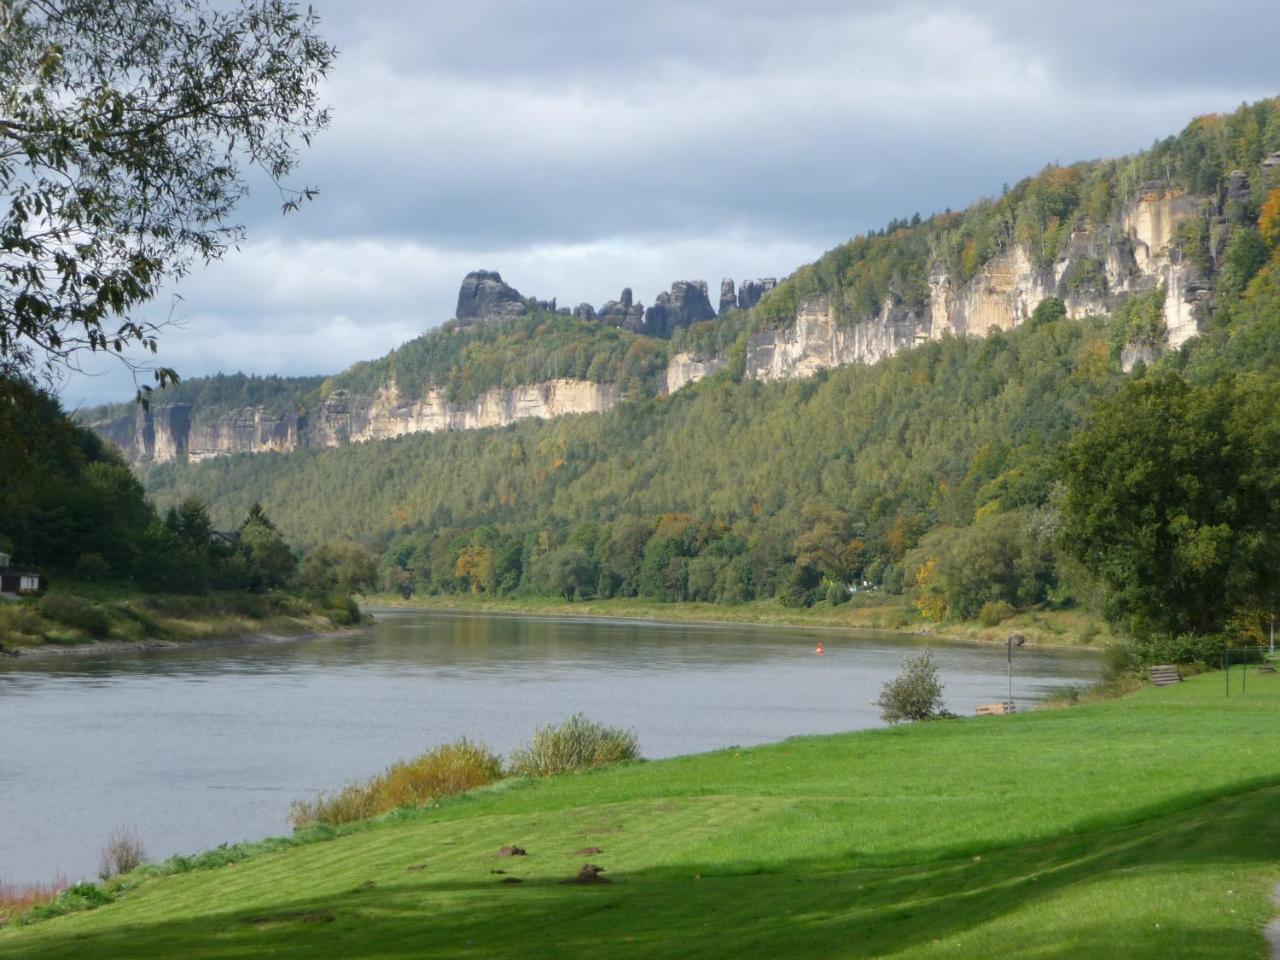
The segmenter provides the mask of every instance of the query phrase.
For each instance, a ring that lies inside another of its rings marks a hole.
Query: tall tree
[[[195,260],[216,260],[244,234],[232,213],[247,191],[246,172],[257,168],[280,192],[286,210],[314,195],[311,187],[289,192],[283,183],[295,168],[299,150],[329,119],[318,98],[318,84],[332,64],[336,50],[317,35],[317,16],[288,0],[126,0],[5,0],[0,5],[0,374],[52,378],[86,351],[110,350],[121,355],[131,344],[155,351],[157,330],[133,312],[166,282],[185,275]],[[163,367],[155,373],[162,384],[174,375]]]
[[[1139,634],[1221,631],[1236,615],[1267,602],[1276,589],[1280,549],[1280,389],[1253,375],[1207,387],[1192,387],[1172,373],[1131,381],[1110,400],[1098,404],[1087,426],[1068,444],[1062,462],[1066,491],[1062,506],[1062,533],[1065,544],[1105,582],[1111,615]]]

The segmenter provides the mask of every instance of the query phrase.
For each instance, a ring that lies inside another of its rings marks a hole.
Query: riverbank
[[[220,592],[197,596],[161,594],[143,596],[117,585],[69,584],[38,599],[0,602],[0,657],[28,659],[125,652],[228,643],[270,642],[349,632],[359,624],[336,622],[332,615],[295,596],[276,593],[253,595],[236,592]]]
[[[681,623],[750,624],[858,631],[880,631],[984,643],[1003,643],[1010,633],[1021,633],[1029,644],[1037,646],[1078,647],[1103,650],[1117,639],[1103,620],[1082,610],[1029,611],[1015,615],[992,627],[973,621],[937,625],[927,622],[904,598],[870,594],[839,606],[819,604],[809,608],[787,608],[773,599],[734,605],[702,603],[669,603],[631,599],[592,600],[571,602],[546,598],[489,597],[469,594],[405,598],[391,594],[377,594],[365,597],[362,604],[371,609],[417,609],[459,612],[478,612],[545,617],[604,618]]]
[[[435,805],[344,828],[230,848],[141,870],[82,899],[96,909],[0,931],[0,957],[171,958],[199,955],[303,957],[596,957],[614,952],[632,957],[829,957],[916,960],[1000,956],[1054,955],[1221,960],[1266,956],[1272,890],[1280,876],[1280,835],[1267,827],[1280,796],[1280,747],[1255,732],[1280,708],[1280,677],[1261,675],[1227,699],[1217,675],[1066,710],[912,725],[611,767],[543,780],[513,779]],[[605,882],[573,883],[585,862],[600,867]],[[500,847],[518,845],[526,855],[501,857]]]

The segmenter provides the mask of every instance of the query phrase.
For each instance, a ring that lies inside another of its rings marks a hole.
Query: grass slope
[[[0,932],[0,957],[498,957],[1036,957],[1263,958],[1271,889],[1280,878],[1280,742],[1268,730],[1280,704],[1280,678],[1250,676],[1248,694],[1223,698],[1221,675],[1205,675],[1179,685],[1076,709],[791,740],[777,745],[641,763],[537,782],[514,781],[355,834],[259,856],[228,866],[151,880],[96,911]],[[591,887],[560,884],[587,860],[606,867],[612,884]],[[500,845],[525,846],[528,858],[494,859]]]

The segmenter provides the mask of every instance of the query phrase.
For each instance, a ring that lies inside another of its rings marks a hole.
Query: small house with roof
[[[47,589],[47,579],[37,570],[12,566],[12,558],[9,554],[0,552],[0,593],[5,593],[22,595],[42,592]]]

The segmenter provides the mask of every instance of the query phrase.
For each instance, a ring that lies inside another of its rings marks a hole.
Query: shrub
[[[779,601],[784,606],[791,608],[811,607],[814,603],[816,591],[820,581],[820,574],[814,567],[795,563],[791,569],[778,592]]]
[[[74,571],[77,578],[90,581],[105,579],[110,573],[110,566],[107,560],[101,553],[94,551],[88,551],[80,555],[76,562]]]
[[[547,776],[574,770],[584,769],[638,757],[637,735],[632,731],[608,727],[588,719],[580,713],[570,717],[559,726],[548,726],[538,729],[526,746],[513,751],[510,761],[510,771],[516,775]]]
[[[297,801],[291,806],[290,818],[295,829],[316,823],[335,825],[365,819],[403,807],[423,805],[439,798],[464,792],[497,780],[502,774],[500,758],[483,745],[463,738],[455,743],[441,745],[412,760],[395,764],[381,774],[366,781],[349,784],[334,793],[321,795],[313,801]]]
[[[833,606],[837,606],[849,601],[850,597],[849,591],[843,584],[834,583],[828,586],[826,597],[828,603]]]
[[[41,635],[47,623],[31,606],[20,603],[0,603],[0,640],[23,636],[35,637]]]
[[[118,875],[128,873],[146,862],[146,854],[141,840],[136,831],[128,828],[117,828],[109,837],[107,842],[100,852],[99,869],[99,879],[106,880]]]
[[[1002,600],[984,602],[979,612],[979,619],[983,626],[990,627],[995,627],[1016,613],[1015,608],[1007,602]]]
[[[1168,634],[1155,634],[1138,639],[1133,643],[1133,652],[1140,664],[1186,664],[1197,663],[1216,666],[1221,664],[1227,640],[1220,634],[1181,633],[1176,635]]]
[[[48,593],[40,600],[38,606],[41,613],[48,619],[60,624],[80,630],[96,638],[104,638],[109,634],[111,626],[110,616],[105,610],[77,597],[60,593]]]
[[[877,700],[872,702],[881,708],[881,718],[890,725],[906,721],[928,720],[946,716],[942,696],[943,686],[931,653],[927,649],[918,654],[906,657],[903,662],[902,671],[897,677],[885,683]]]

